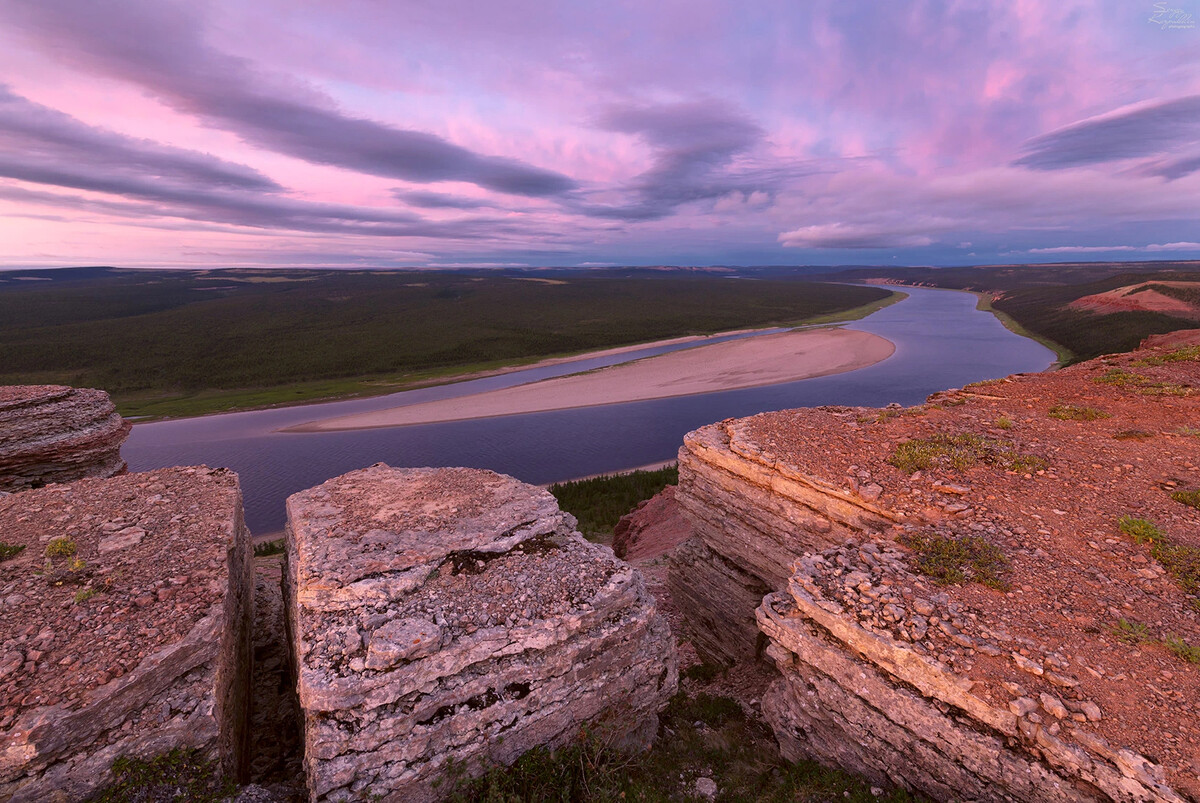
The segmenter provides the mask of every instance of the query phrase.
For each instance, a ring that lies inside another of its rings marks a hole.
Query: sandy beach
[[[587,372],[467,396],[309,422],[282,430],[286,432],[317,432],[401,426],[539,412],[697,394],[775,384],[858,369],[883,360],[895,352],[893,343],[876,335],[852,330],[833,328],[771,334],[688,349]]]

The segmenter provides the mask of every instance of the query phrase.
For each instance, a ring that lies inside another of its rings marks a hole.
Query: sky
[[[885,2],[765,0],[606,0],[602,2],[407,0],[0,0],[0,268],[105,265],[136,267],[306,266],[389,267],[684,265],[976,264],[1200,258],[1200,0]]]

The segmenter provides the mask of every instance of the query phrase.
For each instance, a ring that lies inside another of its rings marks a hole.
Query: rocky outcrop
[[[490,764],[509,764],[532,746],[560,746],[588,722],[608,737],[645,747],[656,732],[656,713],[676,689],[677,673],[670,631],[638,573],[580,535],[549,493],[491,472],[469,469],[394,469],[381,464],[337,478],[288,499],[286,600],[304,724],[305,764],[312,801],[349,800],[368,795],[391,801],[428,801],[452,792],[451,764],[469,777]]]
[[[0,498],[0,540],[21,550],[0,565],[0,801],[81,801],[110,781],[112,762],[119,757],[150,758],[178,747],[197,748],[231,777],[240,777],[245,764],[251,654],[252,576],[250,547],[236,474],[195,466],[57,485]]]
[[[763,714],[779,740],[784,755],[791,760],[815,758],[863,773],[878,784],[898,784],[941,800],[1018,801],[1184,801],[1167,783],[1163,768],[1133,751],[1110,745],[1090,724],[1102,720],[1101,707],[1073,693],[1078,684],[1054,654],[1029,653],[1038,644],[981,623],[976,612],[950,601],[948,595],[917,591],[923,583],[905,569],[903,554],[889,543],[866,542],[856,547],[837,548],[801,560],[786,592],[768,594],[758,611],[760,628],[771,639],[767,651],[782,675],[763,698]],[[938,658],[938,652],[964,647],[1006,661],[1046,682],[1012,683],[1011,703],[979,693],[985,687]]]
[[[804,552],[826,548],[864,531],[887,528],[895,517],[869,500],[878,497],[870,487],[862,493],[841,489],[762,457],[762,449],[744,434],[745,422],[731,419],[688,434],[679,453],[679,484],[675,497],[697,536],[672,556],[669,582],[673,597],[689,602],[682,606],[689,623],[689,632],[704,657],[725,663],[755,658],[759,635],[754,612],[767,590],[784,588],[793,559]]]
[[[821,408],[770,413],[707,427],[686,437],[677,499],[699,535],[674,557],[671,581],[696,643],[725,660],[765,655],[781,673],[762,700],[762,710],[789,758],[812,758],[940,799],[1177,801],[1200,799],[1200,666],[1194,661],[1200,642],[1200,514],[1194,501],[1200,489],[1200,357],[1192,340],[1173,337],[1127,355],[1112,355],[1052,373],[1012,377],[940,393],[911,409]],[[766,589],[750,629],[746,609],[757,592]]]
[[[120,448],[132,426],[118,414],[107,393],[92,389],[78,389],[62,386],[0,386],[0,491],[15,491],[90,477],[110,477],[125,471],[125,464],[120,456]]]

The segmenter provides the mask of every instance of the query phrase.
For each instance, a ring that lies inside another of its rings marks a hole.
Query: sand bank
[[[893,343],[876,335],[847,329],[821,329],[772,334],[696,347],[584,373],[550,379],[519,386],[455,398],[314,421],[283,430],[289,432],[315,432],[390,427],[539,412],[697,394],[775,384],[858,369],[883,360],[895,352]]]

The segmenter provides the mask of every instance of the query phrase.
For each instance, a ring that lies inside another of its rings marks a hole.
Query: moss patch
[[[233,793],[236,785],[221,778],[214,762],[206,760],[198,751],[179,748],[147,761],[125,757],[119,758],[113,764],[114,783],[92,799],[93,803],[165,803],[169,801],[193,803],[217,803],[224,800]]]
[[[1111,415],[1096,408],[1069,404],[1060,404],[1051,407],[1048,413],[1049,417],[1059,420],[1090,421],[1111,417]]]
[[[982,463],[1021,473],[1044,469],[1047,463],[1039,457],[1021,453],[1010,443],[973,434],[945,435],[939,434],[926,438],[912,439],[899,444],[887,461],[906,473],[929,469],[939,465],[961,470],[966,470]]]

